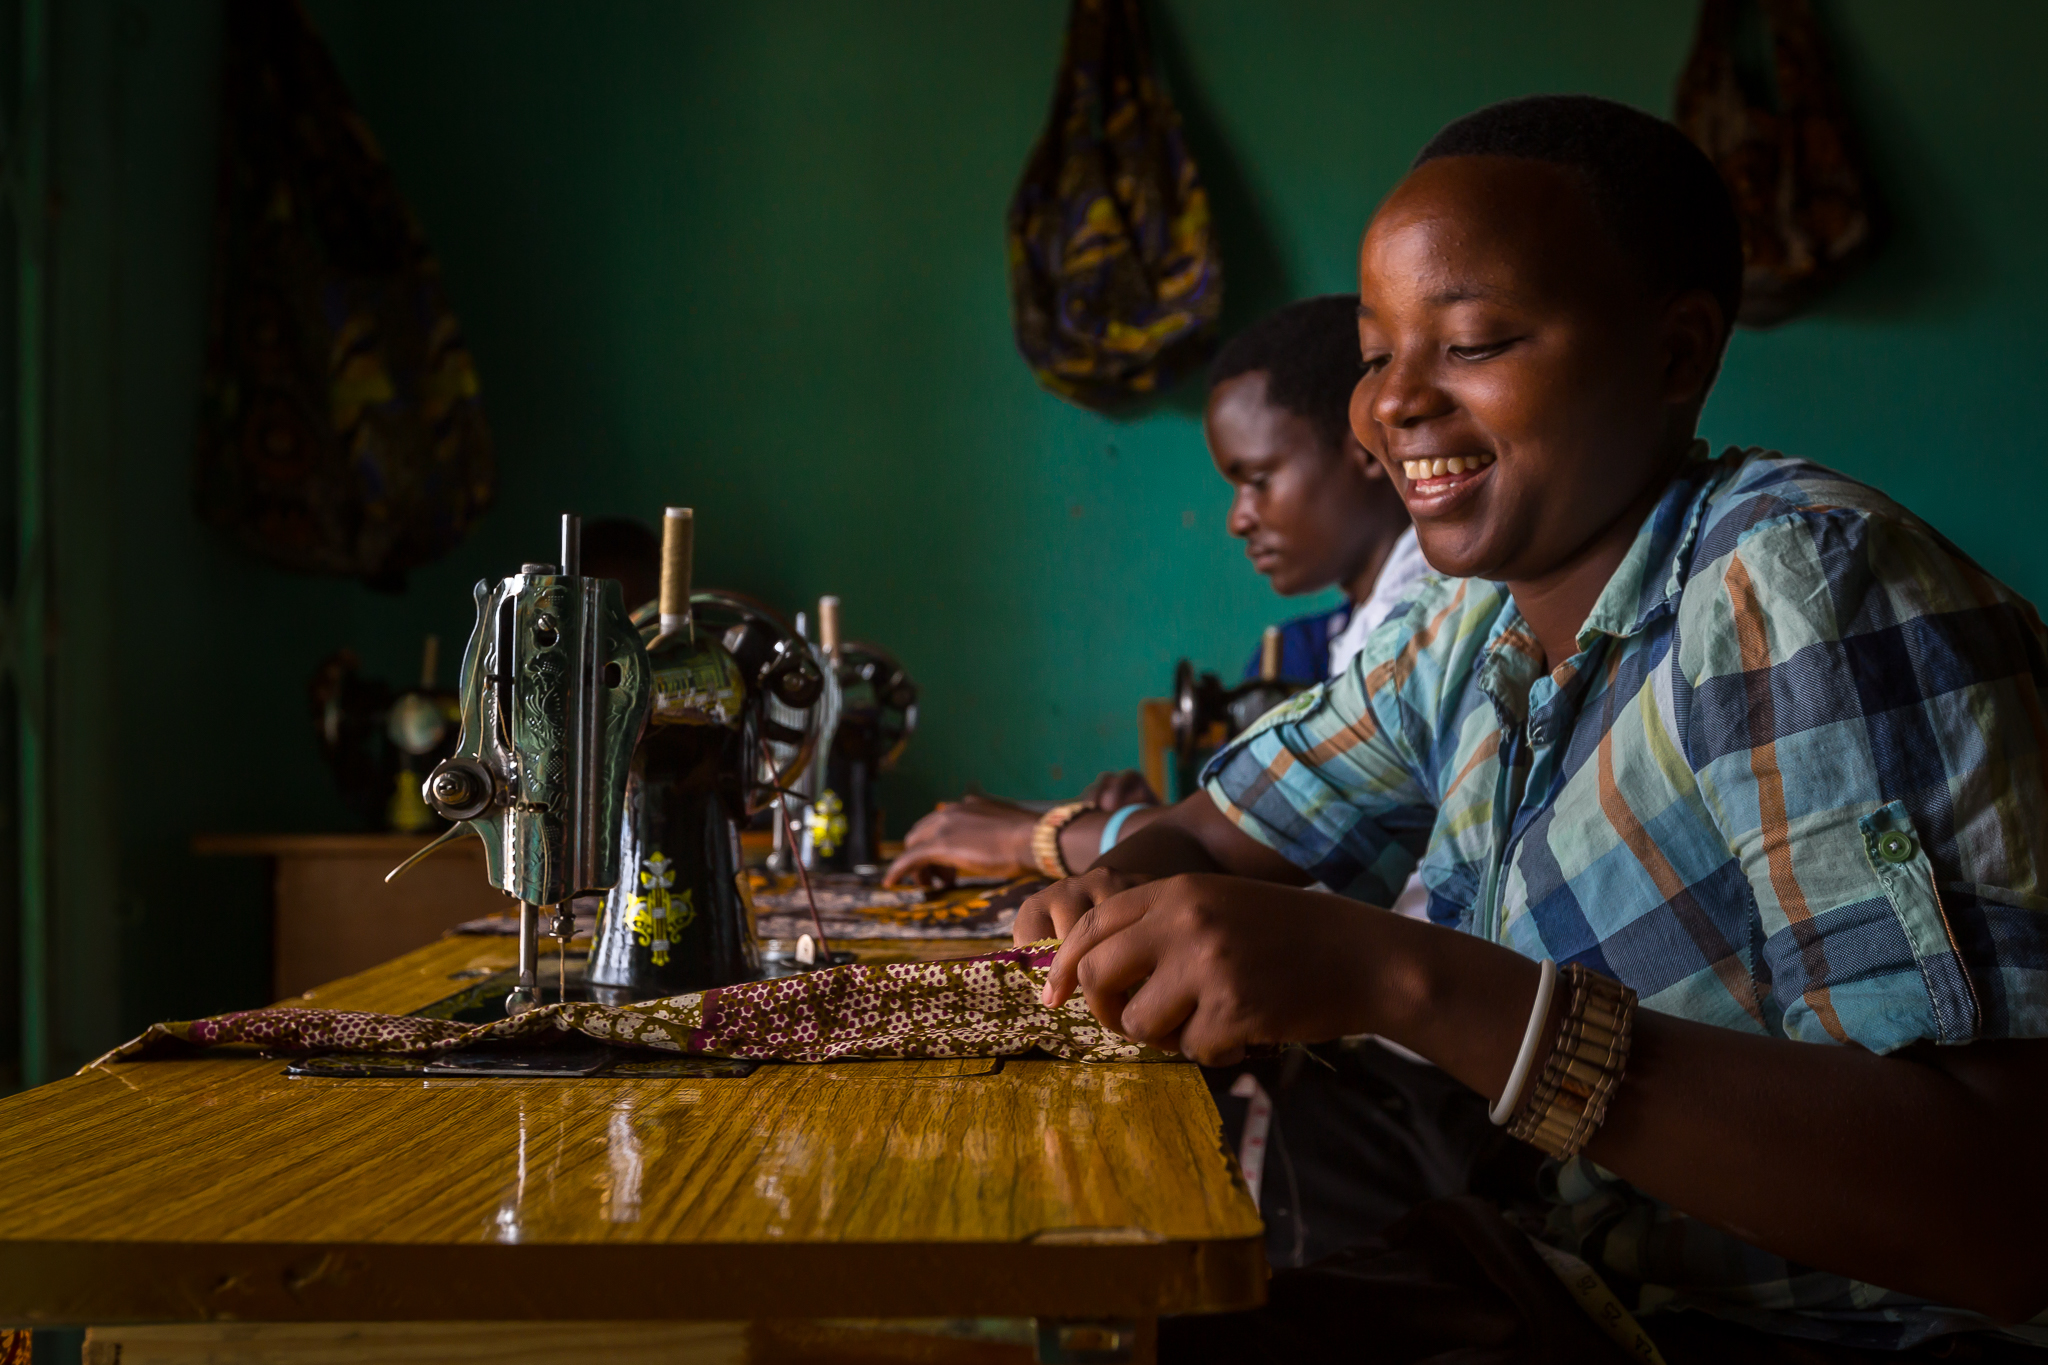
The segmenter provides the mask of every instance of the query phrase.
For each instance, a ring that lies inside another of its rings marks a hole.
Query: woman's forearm
[[[2048,1127],[2048,1040],[2005,1041],[1881,1056],[1856,1048],[1767,1038],[1639,1009],[1627,1074],[1585,1155],[1657,1198],[1785,1258],[2013,1322],[2048,1307],[2048,1257],[2038,1228],[2048,1205],[2048,1165],[2037,1156],[2038,1134]],[[1536,992],[1537,964],[1483,940],[1390,918],[1378,924],[1382,1000],[1391,1008],[1377,1027],[1493,1100],[1506,1082]],[[1546,1045],[1563,1013],[1560,998],[1544,1033]]]
[[[1100,866],[1153,876],[1164,876],[1191,872],[1224,873],[1298,886],[1310,880],[1298,868],[1236,828],[1205,793],[1199,792],[1175,804],[1133,814],[1119,843],[1107,853],[1071,867]],[[1099,842],[1101,824],[1095,825]]]

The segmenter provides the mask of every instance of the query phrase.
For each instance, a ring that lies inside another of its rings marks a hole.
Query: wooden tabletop
[[[1098,1065],[1041,1061],[769,1065],[742,1080],[291,1080],[278,1061],[246,1056],[128,1063],[95,1070],[0,1101],[0,1325],[166,1321],[392,1321],[984,1316],[1126,1317],[1249,1306],[1262,1299],[1265,1274],[1259,1218],[1222,1147],[1218,1120],[1198,1070],[1183,1064]],[[473,973],[511,965],[510,941],[454,938],[310,993],[318,1005],[405,1012],[455,992]]]

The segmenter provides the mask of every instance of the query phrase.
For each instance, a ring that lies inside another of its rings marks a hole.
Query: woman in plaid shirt
[[[1024,908],[1017,936],[1063,935],[1048,996],[1080,991],[1111,1028],[1219,1064],[1256,1047],[1374,1032],[1419,1052],[1522,1121],[1563,1092],[1530,1084],[1578,1057],[1581,984],[1546,995],[1551,962],[1621,983],[1641,1002],[1626,1040],[1571,1073],[1601,1102],[1547,1170],[1538,1239],[1596,1267],[1667,1359],[1859,1360],[1954,1346],[1990,1359],[2048,1342],[2048,1165],[2037,1153],[2048,1104],[2048,918],[2039,833],[2048,802],[2048,652],[2034,609],[1881,493],[1814,465],[1755,450],[1712,457],[1693,435],[1739,300],[1742,263],[1734,215],[1713,167],[1668,124],[1590,97],[1539,97],[1484,109],[1441,132],[1371,221],[1360,252],[1361,381],[1352,426],[1400,489],[1437,577],[1419,587],[1344,675],[1282,707],[1215,759],[1198,794]],[[1483,1345],[1499,1360],[1596,1358],[1525,1280],[1532,1247],[1467,1207],[1417,1211],[1388,1244],[1276,1281],[1262,1313],[1165,1329],[1163,1358],[1309,1359],[1379,1334],[1387,1360]],[[1413,870],[1430,889],[1430,924],[1378,912]]]

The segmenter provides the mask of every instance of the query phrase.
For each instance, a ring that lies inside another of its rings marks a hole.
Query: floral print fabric
[[[300,1054],[339,1051],[418,1055],[480,1042],[543,1038],[565,1030],[624,1046],[709,1056],[806,1062],[862,1058],[903,1059],[1016,1055],[1035,1049],[1072,1061],[1153,1061],[1169,1056],[1102,1028],[1078,994],[1054,1010],[1040,999],[1057,942],[1049,940],[978,957],[927,963],[857,964],[623,1006],[576,1002],[547,1006],[491,1024],[326,1009],[276,1008],[157,1025],[92,1064],[125,1060],[190,1046],[259,1045],[277,1053]]]

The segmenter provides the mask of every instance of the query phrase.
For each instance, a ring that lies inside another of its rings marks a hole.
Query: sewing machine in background
[[[1280,703],[1315,684],[1307,681],[1284,679],[1279,676],[1281,637],[1279,626],[1268,626],[1262,636],[1258,677],[1227,689],[1213,671],[1197,674],[1191,661],[1183,659],[1176,666],[1170,712],[1175,767],[1173,800],[1185,799],[1197,789],[1199,776],[1209,757]]]

